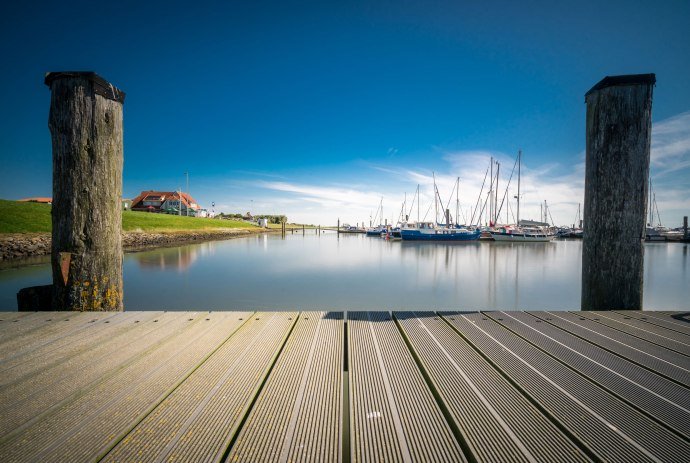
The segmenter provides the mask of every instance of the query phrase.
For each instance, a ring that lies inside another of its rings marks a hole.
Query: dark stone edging
[[[171,233],[129,232],[123,233],[123,247],[125,251],[133,251],[158,247],[172,246],[195,242],[215,240],[221,240],[246,236],[271,232],[276,230],[258,229],[229,229],[175,232]],[[51,236],[47,233],[28,233],[26,234],[8,234],[0,235],[0,261],[8,261],[26,259],[31,257],[49,255],[51,251]]]

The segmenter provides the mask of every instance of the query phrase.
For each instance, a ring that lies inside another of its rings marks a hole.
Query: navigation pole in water
[[[655,74],[641,74],[606,77],[586,93],[585,100],[587,106],[586,125],[586,164],[583,247],[582,256],[582,287],[581,310],[604,310],[627,309],[641,310],[643,305],[643,259],[650,156],[652,95],[655,82]]]
[[[52,137],[53,165],[52,230],[52,309],[89,311],[110,310],[123,310],[122,240],[123,105],[125,94],[93,72],[50,72],[45,75],[45,83],[51,90],[49,125]]]

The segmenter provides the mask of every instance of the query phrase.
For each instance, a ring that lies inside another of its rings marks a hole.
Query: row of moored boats
[[[380,237],[390,240],[425,241],[465,241],[488,240],[514,242],[549,242],[560,235],[552,227],[536,226],[514,226],[509,225],[494,227],[471,227],[454,224],[449,225],[431,222],[421,222],[409,223],[403,222],[394,227],[388,225],[366,228],[345,226],[338,233],[361,233],[371,237]]]

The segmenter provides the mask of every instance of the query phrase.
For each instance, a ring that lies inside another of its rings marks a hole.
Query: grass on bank
[[[123,231],[169,232],[212,229],[237,228],[257,228],[256,226],[246,222],[240,221],[198,218],[141,212],[123,211]],[[46,204],[0,200],[0,233],[51,233],[51,206]]]

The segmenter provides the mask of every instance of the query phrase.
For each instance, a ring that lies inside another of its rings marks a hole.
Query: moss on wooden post
[[[52,309],[90,311],[123,310],[121,215],[123,152],[123,111],[124,93],[93,72],[53,72],[46,74],[45,83],[51,88],[51,101],[49,123],[52,138],[53,162],[52,249],[51,257],[53,282]]]
[[[587,106],[586,127],[586,165],[583,250],[582,257],[582,287],[581,310],[643,309],[643,245],[645,234],[645,214],[647,201],[650,154],[652,97],[655,74],[607,77],[592,88],[585,96]]]

